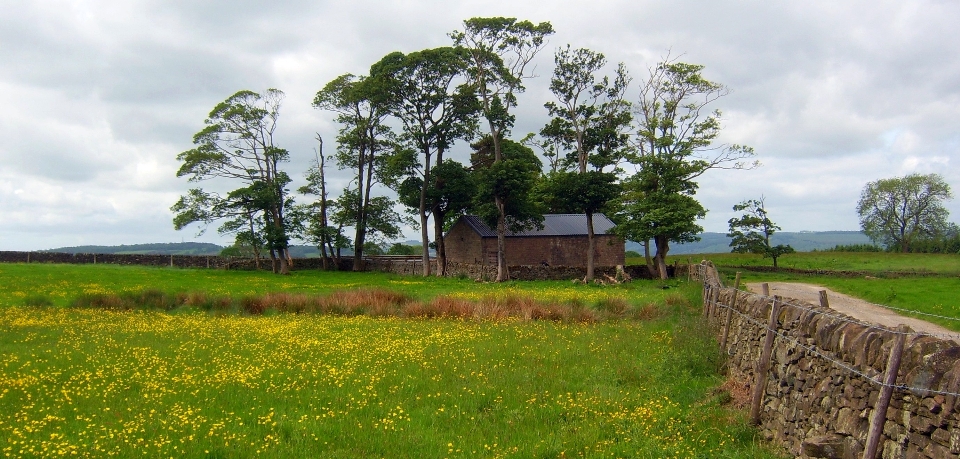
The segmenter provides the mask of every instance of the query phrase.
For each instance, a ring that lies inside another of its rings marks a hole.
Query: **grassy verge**
[[[749,270],[753,266],[769,266],[770,261],[757,255],[743,254],[707,254],[691,256],[692,260],[709,259],[716,264],[727,285],[732,285],[735,273],[740,271],[743,282],[799,282],[820,285],[836,291],[878,304],[920,313],[898,312],[932,322],[960,332],[960,298],[956,294],[960,289],[960,256],[939,254],[859,253],[812,252],[792,254],[784,257],[780,263],[787,268],[820,271],[820,275],[791,272],[762,272]],[[927,314],[946,317],[932,317]]]
[[[778,264],[781,268],[806,270],[840,272],[862,272],[882,275],[888,273],[939,275],[955,276],[960,275],[960,255],[952,254],[917,254],[857,252],[804,252],[786,255],[778,259]],[[695,263],[703,259],[712,260],[717,266],[734,267],[747,266],[772,267],[771,259],[754,254],[720,253],[715,254],[681,255],[668,257],[668,263],[686,263],[688,259]],[[636,264],[644,263],[642,259],[637,259]]]

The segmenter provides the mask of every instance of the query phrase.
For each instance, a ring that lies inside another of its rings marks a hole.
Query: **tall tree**
[[[390,156],[396,149],[395,135],[384,122],[389,113],[388,93],[382,79],[374,77],[357,77],[348,73],[334,79],[318,92],[313,102],[314,107],[334,112],[341,128],[337,137],[338,146],[336,156],[340,169],[352,169],[355,173],[353,180],[357,187],[350,192],[345,191],[341,198],[348,197],[357,201],[341,207],[354,212],[346,224],[355,226],[353,271],[363,270],[362,259],[369,221],[372,198],[371,194],[374,184],[391,181],[392,177],[384,176],[390,170],[388,163]]]
[[[950,187],[939,174],[911,174],[906,176],[880,180],[868,183],[863,190],[857,207],[862,229],[874,242],[886,245],[888,249],[896,249],[905,253],[909,251],[912,244],[918,239],[935,236],[946,233],[949,227],[947,220],[949,213],[942,202],[953,198]]]
[[[191,183],[217,178],[229,179],[244,185],[224,196],[198,188],[192,189],[170,209],[175,212],[174,225],[178,230],[194,222],[208,223],[221,219],[232,219],[223,229],[230,231],[235,226],[240,229],[246,221],[250,223],[250,231],[255,231],[253,223],[258,218],[263,222],[262,235],[273,261],[274,271],[284,274],[289,273],[289,261],[286,207],[291,204],[285,187],[290,181],[289,175],[279,169],[280,164],[289,160],[289,152],[275,145],[274,136],[283,95],[282,91],[270,89],[261,94],[246,90],[238,92],[216,106],[205,121],[206,127],[194,136],[193,142],[197,147],[181,153],[176,158],[183,163],[177,173],[178,177],[188,176]]]
[[[307,183],[298,189],[300,194],[317,196],[316,201],[302,206],[299,210],[298,214],[303,230],[303,238],[317,246],[321,256],[322,268],[326,270],[339,265],[339,259],[335,260],[336,248],[344,245],[344,238],[341,231],[343,226],[333,226],[329,217],[334,203],[329,197],[326,179],[326,157],[323,152],[323,138],[317,133],[318,146],[316,162],[306,173]]]
[[[487,136],[470,146],[475,150],[470,159],[476,179],[477,192],[473,207],[474,212],[490,227],[503,224],[506,231],[519,232],[529,228],[542,226],[544,210],[539,202],[533,198],[535,186],[541,174],[542,164],[531,148],[507,139],[501,139],[502,157],[500,161],[495,160],[494,155],[493,140]],[[498,201],[504,205],[497,206]]]
[[[698,234],[703,230],[695,222],[707,212],[693,197],[698,189],[695,179],[711,169],[740,169],[757,167],[759,163],[745,161],[754,156],[753,148],[740,145],[713,145],[721,130],[721,114],[719,110],[708,111],[708,105],[729,93],[725,86],[705,79],[702,75],[703,66],[679,62],[668,57],[650,69],[648,78],[640,86],[641,94],[634,113],[637,127],[637,153],[629,159],[637,168],[637,173],[626,181],[631,199],[621,212],[620,231],[628,239],[653,242],[656,248],[652,266],[662,280],[667,278],[666,259],[670,242],[688,242],[699,240]]]
[[[775,232],[781,229],[770,219],[765,206],[765,199],[762,195],[759,199],[747,200],[733,206],[733,210],[738,212],[743,211],[743,215],[738,218],[733,218],[728,221],[729,229],[727,236],[731,238],[732,252],[761,254],[765,258],[772,258],[774,268],[778,267],[778,258],[784,254],[793,253],[794,249],[789,245],[771,245],[770,238]]]
[[[605,76],[599,80],[596,75],[607,63],[603,54],[583,48],[572,50],[569,45],[555,53],[555,67],[550,87],[557,100],[544,104],[553,119],[540,131],[542,136],[553,139],[570,151],[566,159],[582,177],[569,177],[569,174],[555,173],[551,182],[559,186],[557,199],[565,198],[564,203],[570,212],[585,213],[587,221],[588,242],[585,282],[594,278],[596,244],[594,232],[593,217],[619,190],[611,185],[617,179],[613,173],[603,174],[603,167],[616,166],[628,143],[628,136],[625,131],[631,120],[628,102],[623,98],[630,80],[623,65],[619,64],[613,82]],[[589,165],[596,169],[587,176]]]
[[[552,25],[548,21],[537,24],[527,21],[518,21],[514,18],[495,17],[491,18],[475,18],[464,20],[464,31],[454,31],[450,35],[457,47],[463,49],[467,56],[467,75],[481,103],[480,113],[487,123],[489,138],[491,142],[494,163],[502,163],[504,154],[502,144],[515,120],[510,110],[517,105],[516,95],[524,90],[523,80],[533,76],[531,62],[544,45],[546,37],[554,33]],[[505,237],[508,224],[506,220],[508,201],[515,198],[493,192],[493,205],[497,212],[498,219],[495,225],[498,237],[497,266],[497,282],[510,279],[505,256]],[[495,188],[506,189],[498,184],[483,184]],[[492,179],[498,174],[483,176]]]
[[[419,204],[422,191],[426,189],[425,199],[426,205],[435,221],[435,231],[434,238],[436,247],[437,269],[437,276],[445,276],[447,263],[443,233],[444,229],[460,216],[472,207],[474,198],[477,193],[475,181],[469,170],[459,163],[448,159],[436,165],[431,174],[428,186],[424,187],[420,177],[410,177],[403,182],[398,190],[399,199],[401,203],[410,207],[415,207]]]
[[[461,49],[444,47],[405,54],[398,52],[390,53],[371,67],[370,75],[382,78],[387,89],[390,113],[401,121],[403,128],[403,140],[410,143],[423,159],[416,161],[415,169],[420,179],[419,199],[416,206],[419,214],[422,244],[423,276],[430,276],[428,218],[433,210],[428,201],[429,188],[434,184],[431,174],[434,155],[437,167],[444,162],[443,154],[457,139],[473,137],[477,123],[475,114],[478,107],[476,99],[467,85],[461,84],[465,71],[465,56]],[[443,220],[434,216],[435,231],[442,234]],[[438,258],[438,271],[442,271],[443,262]],[[441,239],[436,239],[438,244],[442,244]]]

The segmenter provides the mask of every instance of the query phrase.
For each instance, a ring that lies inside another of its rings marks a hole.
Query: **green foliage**
[[[847,245],[837,245],[832,248],[821,250],[824,252],[883,252],[884,248],[871,244],[851,244]],[[814,251],[817,252],[816,248]]]
[[[526,228],[538,226],[542,223],[542,207],[531,196],[540,174],[542,164],[531,149],[516,142],[503,138],[499,143],[502,147],[502,160],[494,161],[493,140],[489,137],[485,137],[473,145],[474,152],[471,156],[471,161],[475,175],[477,193],[474,203],[474,211],[492,228],[497,228],[498,217],[502,214],[508,217],[507,226],[512,231],[521,231]],[[498,201],[503,203],[503,209],[498,209],[494,203]]]
[[[547,175],[540,180],[536,190],[538,199],[545,205],[547,213],[585,213],[590,215],[600,212],[610,200],[619,195],[621,189],[614,174],[595,171],[589,171],[582,173],[558,171]]]
[[[781,228],[770,220],[765,205],[765,200],[762,196],[759,200],[746,200],[732,207],[734,211],[746,211],[740,218],[733,218],[728,221],[730,231],[727,235],[731,240],[732,251],[740,253],[756,253],[772,259],[774,268],[778,266],[778,258],[783,255],[796,252],[791,246],[782,244],[774,246],[770,244],[770,237]]]
[[[421,246],[413,246],[401,243],[393,243],[390,247],[385,254],[388,255],[415,255],[421,250]]]
[[[172,206],[174,227],[179,230],[193,223],[208,224],[217,220],[227,220],[218,230],[223,234],[237,234],[246,231],[257,233],[246,239],[262,240],[265,248],[279,253],[281,273],[288,273],[285,254],[289,241],[288,231],[291,223],[285,214],[292,201],[288,198],[286,187],[291,178],[278,167],[289,160],[289,153],[275,145],[273,137],[277,124],[283,92],[270,88],[263,95],[246,90],[238,92],[216,106],[205,121],[206,127],[194,136],[195,148],[181,153],[176,157],[182,164],[177,173],[178,177],[188,177],[192,183],[216,178],[228,179],[244,185],[223,195],[198,188],[191,189]]]
[[[678,62],[669,58],[650,69],[650,76],[641,86],[641,95],[635,111],[637,122],[638,152],[628,159],[640,170],[626,181],[627,192],[619,206],[616,221],[628,239],[639,241],[653,240],[656,247],[655,263],[662,280],[667,277],[665,259],[671,242],[692,242],[702,230],[695,222],[705,216],[706,211],[693,197],[697,190],[696,178],[711,169],[743,169],[757,166],[743,162],[755,154],[751,148],[738,145],[713,145],[721,130],[719,110],[707,112],[707,106],[729,92],[724,86],[705,79],[701,74],[703,66]]]
[[[880,180],[868,183],[864,188],[857,206],[857,210],[863,231],[876,243],[885,245],[888,249],[909,252],[914,242],[923,239],[935,239],[949,231],[947,220],[948,212],[941,201],[952,199],[950,187],[939,174],[912,174],[906,176]]]
[[[625,253],[625,257],[628,258],[638,258],[644,256],[638,252],[631,250],[627,250]]]

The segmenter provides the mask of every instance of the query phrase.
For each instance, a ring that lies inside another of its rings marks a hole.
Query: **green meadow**
[[[266,273],[134,267],[0,264],[0,457],[288,457],[363,458],[545,457],[740,458],[773,457],[722,389],[721,362],[714,339],[699,320],[699,285],[678,281],[666,285],[643,281],[611,286],[580,285],[569,282],[512,282],[502,286],[469,280],[402,277],[376,273],[297,272],[283,277]],[[328,314],[285,313],[267,306],[257,314],[189,300],[203,295],[248,298],[235,304],[247,305],[265,294],[325,297],[365,289],[390,292],[403,302],[385,315],[377,308]],[[553,320],[531,320],[518,316],[472,316],[450,306],[466,304],[517,305],[522,310],[554,311]],[[103,309],[94,299],[162,297],[175,299],[162,309],[130,307]],[[432,307],[461,314],[428,318]]]

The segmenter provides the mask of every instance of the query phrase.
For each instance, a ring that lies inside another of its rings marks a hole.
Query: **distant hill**
[[[160,243],[107,246],[91,245],[87,246],[65,247],[45,250],[41,252],[70,253],[125,254],[147,254],[170,255],[219,255],[223,247],[211,243],[183,242],[181,243]]]
[[[72,253],[126,254],[191,255],[205,256],[210,255],[219,255],[224,247],[211,243],[183,242],[181,243],[162,243],[107,246],[95,245],[57,248],[41,251],[45,252]],[[868,244],[872,241],[860,231],[828,231],[826,232],[777,232],[772,239],[773,244],[787,244],[793,246],[795,250],[803,252],[829,249],[839,245]],[[730,253],[729,240],[724,233],[701,233],[701,241],[693,243],[671,245],[670,255],[709,253]],[[290,247],[291,255],[296,258],[313,258],[319,256],[319,250],[314,246],[295,245]],[[628,241],[625,249],[643,253],[643,247],[638,242]],[[342,256],[352,256],[352,250],[346,249],[341,251]],[[409,240],[402,243],[409,245],[419,245],[419,241]]]
[[[799,252],[830,249],[838,245],[869,244],[873,242],[860,231],[826,231],[824,232],[776,232],[771,239],[771,243],[775,245],[779,244],[790,245]],[[671,245],[669,255],[711,253],[727,253],[731,251],[729,238],[723,233],[715,233],[707,232],[700,235],[701,241],[692,243]],[[643,253],[643,246],[639,243],[628,241],[626,245],[626,250],[633,250],[639,253]]]

